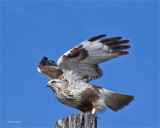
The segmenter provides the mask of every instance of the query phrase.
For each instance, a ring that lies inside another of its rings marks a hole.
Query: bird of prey
[[[117,111],[121,109],[125,106],[129,104],[134,98],[134,96],[130,95],[119,94],[108,90],[101,87],[95,86],[90,84],[90,81],[100,78],[103,74],[102,70],[99,68],[98,64],[112,59],[120,56],[129,54],[131,52],[123,50],[129,49],[132,45],[124,45],[130,42],[130,40],[122,40],[122,37],[103,38],[107,35],[103,34],[104,35],[99,35],[91,38],[83,42],[77,46],[73,48],[61,56],[58,61],[57,64],[53,61],[47,59],[47,57],[43,57],[38,66],[38,71],[43,74],[47,76],[51,79],[48,83],[47,86],[51,88],[54,92],[57,99],[62,103],[66,105],[80,110],[85,113],[90,113],[94,114],[97,112],[102,112],[108,107],[114,111]]]

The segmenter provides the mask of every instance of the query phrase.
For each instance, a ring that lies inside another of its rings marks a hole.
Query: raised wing
[[[48,58],[47,57],[43,57],[38,66],[38,71],[43,74],[47,76],[51,79],[57,79],[62,73],[62,71],[57,65],[54,61],[48,60]]]
[[[97,79],[98,78],[102,76],[102,72],[100,68],[98,66],[99,63],[118,57],[122,55],[126,55],[130,53],[131,52],[126,51],[122,51],[128,49],[132,46],[130,45],[122,45],[130,42],[130,40],[122,40],[121,41],[122,37],[115,37],[107,38],[99,40],[97,40],[104,37],[107,35],[100,35],[91,38],[81,43],[81,44],[70,50],[60,57],[57,64],[62,70],[66,76],[64,76],[68,78],[66,79],[71,79],[70,77],[74,76],[75,77],[74,80],[78,80],[81,79],[81,80],[89,82],[91,80]]]

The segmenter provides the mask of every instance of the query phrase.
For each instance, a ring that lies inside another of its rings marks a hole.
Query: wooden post
[[[68,117],[66,117],[60,120],[57,120],[55,128],[97,128],[97,117],[95,115],[88,113],[85,114],[81,113],[79,114],[73,114]]]

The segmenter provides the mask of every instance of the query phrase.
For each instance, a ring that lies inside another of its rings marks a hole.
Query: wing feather
[[[108,35],[104,34],[103,34],[101,35],[95,36],[89,39],[87,40],[91,42],[92,42],[104,37]]]
[[[47,57],[43,57],[38,66],[38,71],[43,74],[47,76],[51,79],[57,79],[62,73],[62,71],[57,65],[54,61],[48,60],[48,58]]]
[[[115,58],[120,56],[129,54],[131,52],[127,51],[123,51],[130,48],[132,46],[130,45],[122,45],[130,42],[130,40],[122,40],[122,37],[112,37],[99,40],[97,40],[106,36],[105,34],[97,36],[96,36],[89,39],[83,42],[74,48],[70,50],[60,57],[60,58],[57,63],[60,68],[63,71],[65,71],[67,79],[70,79],[68,73],[71,73],[76,77],[75,80],[82,79],[80,80],[89,81],[96,79],[102,76],[103,72],[102,71],[98,66],[99,63]],[[87,66],[90,71],[86,71],[86,68]],[[76,69],[76,67],[78,68],[80,69]]]

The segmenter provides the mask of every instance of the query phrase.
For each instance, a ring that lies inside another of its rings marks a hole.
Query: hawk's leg
[[[91,113],[94,114],[96,113],[96,108],[93,108]]]

